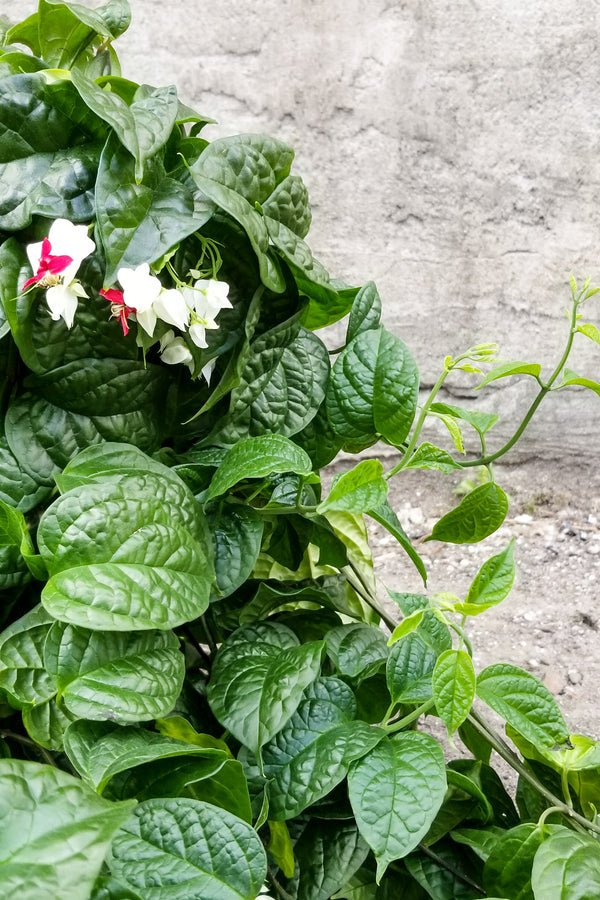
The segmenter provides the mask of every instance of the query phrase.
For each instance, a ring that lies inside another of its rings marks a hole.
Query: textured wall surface
[[[353,284],[375,279],[383,299],[387,325],[408,343],[422,371],[425,386],[435,380],[442,358],[481,340],[498,340],[505,358],[543,361],[548,365],[555,361],[564,336],[569,271],[600,280],[600,69],[598,0],[372,0],[224,0],[214,4],[192,0],[132,0],[133,25],[117,45],[127,76],[156,84],[177,83],[181,97],[221,123],[206,132],[208,138],[243,131],[269,131],[296,148],[295,171],[306,180],[313,204],[312,250],[333,273]],[[593,459],[600,426],[600,404],[597,396],[574,390],[549,399],[525,446],[552,457],[565,448]],[[512,416],[532,395],[526,381],[511,385],[501,381],[483,405],[504,406]],[[575,366],[590,377],[600,377],[600,349],[582,339]],[[35,0],[0,0],[0,10],[15,20],[35,10]],[[468,380],[457,380],[453,395],[464,404]],[[600,322],[600,301],[596,302],[596,322]]]

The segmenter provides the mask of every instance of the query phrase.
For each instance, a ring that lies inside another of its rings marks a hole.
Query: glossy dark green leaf
[[[355,720],[356,704],[352,691],[346,684],[336,677],[319,678],[307,688],[296,711],[284,727],[262,750],[264,775],[269,781],[269,819],[281,820],[294,818],[307,807],[326,795],[345,777],[350,763],[366,753],[383,737],[383,732]]]
[[[475,900],[481,898],[481,891],[477,884],[481,865],[468,849],[457,847],[449,842],[440,842],[435,845],[435,858],[420,852],[408,856],[405,861],[407,870],[428,895],[436,900]]]
[[[312,464],[308,455],[289,439],[279,434],[269,434],[245,439],[236,443],[226,455],[211,481],[207,495],[208,500],[218,497],[240,482],[248,478],[262,478],[270,474],[292,472],[307,476],[312,470]]]
[[[396,539],[402,548],[407,554],[417,569],[423,580],[424,585],[427,583],[427,573],[423,562],[419,554],[404,530],[398,517],[387,499],[385,502],[376,507],[369,510],[368,515],[389,531]]]
[[[313,462],[313,468],[317,471],[325,466],[335,458],[341,448],[342,442],[334,432],[328,419],[326,409],[326,403],[323,402],[314,418],[299,432],[293,436],[294,442],[307,452]]]
[[[379,628],[360,623],[355,623],[335,628],[328,632],[326,640],[327,654],[343,676],[354,678],[359,676],[366,677],[384,667],[388,656],[388,650],[386,636]]]
[[[357,513],[368,512],[379,507],[387,501],[387,483],[383,477],[383,466],[379,460],[363,460],[348,472],[340,474],[335,477],[327,496],[320,504],[318,508],[319,512],[324,512],[329,509],[335,509],[351,511]]]
[[[204,224],[213,213],[215,207],[187,183],[184,166],[167,175],[159,155],[146,163],[142,180],[136,179],[134,158],[121,145],[116,136],[111,136],[105,146],[101,157],[96,188],[97,221],[98,233],[106,254],[106,285],[116,282],[119,267],[134,268],[141,264],[156,261],[175,245]]]
[[[86,483],[119,480],[123,477],[130,478],[133,473],[154,473],[162,479],[168,479],[175,483],[181,482],[176,472],[146,454],[137,447],[123,442],[106,442],[86,448],[67,464],[62,473],[66,481],[71,478],[73,487]]]
[[[277,187],[289,174],[293,156],[291,148],[276,139],[260,134],[248,134],[214,140],[191,166],[191,173],[200,190],[218,206],[234,218],[246,231],[258,258],[262,281],[267,287],[276,292],[284,291],[285,283],[282,274],[269,253],[269,236],[263,215],[257,210],[256,205],[266,203]]]
[[[307,190],[300,176],[290,175],[280,182],[269,197],[261,204],[264,215],[279,221],[301,238],[305,237],[310,227],[311,215]]]
[[[494,825],[483,828],[472,828],[466,827],[452,830],[452,839],[458,843],[470,847],[480,858],[485,863],[489,856],[491,851],[500,838],[506,834],[506,829]]]
[[[50,488],[41,484],[24,471],[11,451],[5,437],[0,434],[0,499],[19,510],[26,513],[44,500],[50,494]]]
[[[231,446],[241,439],[251,436],[276,433],[289,437],[300,431],[311,421],[324,398],[330,369],[328,352],[318,337],[305,329],[297,333],[297,321],[275,327],[253,341],[241,372],[239,384],[231,391],[229,410],[222,424],[218,424],[210,436],[210,440],[226,446]]]
[[[88,900],[105,855],[115,832],[129,816],[134,803],[110,803],[99,797],[86,785],[59,769],[30,762],[0,759],[0,809],[3,825],[0,835],[0,889],[4,898],[17,897],[21,900],[38,900],[42,896],[68,897],[72,900]]]
[[[590,835],[577,833],[563,827],[557,827],[554,833],[545,839],[534,857],[531,880],[535,900],[593,900],[600,895],[600,846]]]
[[[259,513],[250,508],[235,504],[224,503],[216,510],[212,510],[207,513],[208,523],[212,533],[214,549],[214,562],[216,578],[216,590],[221,597],[229,596],[248,579],[251,574],[260,551],[264,527],[264,520]]]
[[[381,319],[382,306],[380,297],[374,282],[367,282],[358,292],[355,298],[350,311],[346,336],[346,343],[349,344],[360,332],[379,327]]]
[[[354,822],[326,821],[313,819],[296,842],[294,849],[296,860],[296,871],[294,879],[287,886],[297,900],[327,900],[348,881],[364,861],[368,853],[368,847],[358,831]]]
[[[333,591],[328,590],[326,586],[321,586],[317,583],[299,584],[270,583],[261,582],[254,596],[244,607],[240,613],[239,619],[241,626],[266,618],[273,613],[281,609],[293,608],[301,604],[305,606],[310,603],[311,607],[318,606],[334,609],[335,605],[332,595]]]
[[[305,688],[318,677],[323,647],[321,641],[300,645],[292,631],[284,626],[266,622],[241,627],[221,646],[213,665],[208,691],[208,699],[214,715],[243,745],[256,752],[282,728],[298,707]]]
[[[394,703],[422,703],[432,698],[432,675],[437,659],[437,655],[424,641],[419,633],[415,631],[396,642],[390,647],[386,668],[387,686]]]
[[[58,704],[54,696],[44,702],[23,710],[23,723],[30,738],[37,744],[47,749],[62,752],[64,747],[64,739],[66,731],[75,718],[68,710]]]
[[[384,739],[366,756],[351,766],[348,779],[350,800],[360,832],[372,849],[377,860],[377,877],[379,882],[390,862],[403,857],[413,850],[428,831],[443,801],[446,789],[445,767],[442,749],[436,741],[428,735],[414,732],[396,734],[392,739]]]
[[[224,810],[215,811],[215,807],[210,804],[186,798],[146,800],[139,804],[113,840],[109,861],[110,868],[119,881],[141,893],[145,900],[165,900],[176,897],[182,900],[254,900],[266,876],[266,858],[260,839],[251,826]]]
[[[437,540],[449,543],[475,543],[484,539],[497,530],[505,519],[508,509],[508,500],[505,493],[497,484],[491,482],[479,486],[465,496],[459,505],[440,519],[435,525],[431,535],[425,540]]]
[[[57,687],[55,679],[45,669],[43,658],[43,649],[47,635],[53,619],[39,604],[4,630],[0,636],[0,689],[6,692],[12,703],[18,708],[23,709],[46,701],[56,694]]]
[[[212,549],[201,536],[202,526],[195,527],[186,504],[180,506],[184,486],[177,492],[168,482],[163,485],[148,475],[142,482],[148,485],[145,492],[134,483],[128,491],[128,482],[85,485],[63,494],[43,515],[38,532],[38,544],[51,576],[43,592],[42,601],[51,614],[63,621],[97,630],[167,630],[198,617],[206,609],[213,578]]]
[[[514,538],[505,550],[491,558],[484,563],[470,587],[465,601],[454,606],[456,610],[466,615],[476,615],[496,605],[508,596],[513,585],[515,573],[514,554]]]
[[[327,396],[327,412],[334,431],[356,450],[368,447],[380,437],[398,447],[407,436],[415,415],[418,392],[418,373],[415,362],[403,342],[381,327],[361,332],[338,357],[334,365]]]
[[[149,631],[123,633],[93,631],[56,621],[50,630],[44,648],[44,661],[46,669],[57,681],[59,695],[67,710],[77,717],[100,721],[110,720],[124,724],[149,720],[166,715],[174,706],[181,689],[185,673],[184,657],[179,648],[179,641],[173,633]]]
[[[560,710],[552,694],[539,680],[529,673],[515,666],[508,664],[496,664],[487,667],[477,676],[476,694],[506,721],[528,740],[543,747],[549,748],[557,744],[564,744],[568,739],[568,730]]]
[[[538,849],[545,839],[544,830],[531,824],[520,824],[506,832],[494,842],[483,870],[483,884],[489,894],[501,896],[509,896],[515,900],[535,900],[531,882],[531,873],[534,858]],[[550,830],[554,826],[544,826]]]

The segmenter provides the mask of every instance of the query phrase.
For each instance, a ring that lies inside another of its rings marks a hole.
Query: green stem
[[[577,332],[577,317],[578,299],[574,299],[571,313],[569,335],[562,355],[557,365],[545,384],[538,378],[540,385],[540,391],[534,399],[513,436],[499,450],[487,455],[483,455],[477,459],[460,463],[463,468],[487,465],[502,456],[512,448],[521,437],[543,399],[552,389],[554,383],[562,371],[571,351],[574,337]]]
[[[468,717],[470,722],[492,747],[507,763],[548,801],[550,805],[572,821],[576,828],[583,828],[600,835],[600,826],[586,819],[558,798],[537,779],[523,763],[490,724],[476,710],[471,710]]]
[[[372,592],[364,580],[360,571],[352,560],[349,557],[349,565],[345,567],[341,570],[351,585],[367,604],[377,613],[388,628],[391,634],[397,623],[387,612],[383,606]]]
[[[448,861],[444,859],[436,853],[429,847],[420,843],[417,848],[427,856],[433,860],[441,867],[445,869],[463,882],[482,894],[484,893],[484,889],[476,882],[455,867]]]
[[[40,754],[47,764],[51,765],[53,767],[58,768],[57,764],[50,752],[28,737],[10,731],[4,730],[0,732],[0,738],[17,742],[24,746],[30,747]]]
[[[423,406],[405,452],[400,462],[384,475],[384,479],[388,479],[403,469],[408,463],[414,451],[424,423],[430,408],[436,396],[447,377],[451,369],[445,368],[436,382]]]
[[[387,734],[392,734],[403,729],[414,722],[423,714],[424,714],[434,707],[434,700],[430,699],[396,722],[383,726],[381,726]]]

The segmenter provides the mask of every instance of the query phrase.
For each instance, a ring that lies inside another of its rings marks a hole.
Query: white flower
[[[201,370],[201,374],[205,379],[208,385],[210,383],[212,374],[216,364],[216,358],[212,358],[214,359],[209,360]]]
[[[215,329],[219,327],[215,319],[222,308],[233,308],[228,298],[229,285],[225,282],[218,281],[214,279],[196,281],[193,288],[184,288],[183,292],[186,300],[191,309],[189,334],[193,342],[200,348],[206,348],[208,345],[206,341],[206,330]]]
[[[157,316],[163,321],[184,331],[189,322],[190,314],[185,298],[179,290],[175,289],[163,289],[154,303],[153,309]]]
[[[51,318],[56,321],[63,318],[68,328],[72,327],[75,314],[79,298],[88,296],[80,283],[74,281],[69,284],[60,284],[48,288],[46,295],[46,300],[51,314]]]
[[[181,363],[185,363],[193,372],[193,358],[191,352],[184,342],[182,337],[175,337],[173,330],[169,330],[160,340],[160,353],[162,361],[171,365]]]
[[[153,335],[157,317],[153,305],[162,290],[162,286],[158,278],[151,275],[148,263],[143,263],[134,269],[128,268],[122,268],[117,271],[118,279],[123,289],[123,298],[125,305],[135,310],[136,319],[149,336]]]

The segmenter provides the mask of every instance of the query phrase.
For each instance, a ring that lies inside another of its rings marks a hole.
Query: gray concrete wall
[[[419,363],[426,386],[435,380],[443,357],[482,340],[499,340],[504,358],[553,362],[563,341],[569,272],[600,281],[600,69],[598,0],[283,0],[222,0],[213,4],[191,0],[132,0],[133,25],[117,45],[126,76],[156,84],[177,83],[182,98],[221,122],[207,131],[207,137],[244,131],[272,132],[296,147],[296,172],[304,177],[312,199],[314,224],[308,239],[315,254],[335,274],[354,284],[374,278],[382,294],[387,325],[407,342]],[[549,398],[523,449],[550,457],[568,451],[593,461],[600,427],[600,400],[595,394],[576,391]],[[530,396],[527,384],[500,382],[483,406],[501,406],[513,417]],[[575,366],[590,377],[600,377],[600,349],[581,338]],[[35,0],[3,0],[0,10],[15,20],[35,10]],[[457,380],[452,398],[464,404],[469,381]],[[600,324],[600,300],[590,316]]]

